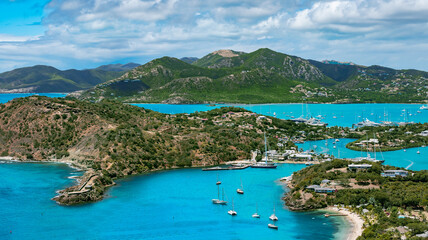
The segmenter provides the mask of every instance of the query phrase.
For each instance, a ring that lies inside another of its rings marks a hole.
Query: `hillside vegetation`
[[[325,162],[318,165],[311,166],[294,173],[290,184],[291,190],[285,197],[286,205],[293,210],[310,210],[323,208],[329,206],[347,206],[360,214],[366,222],[366,228],[363,233],[358,239],[402,239],[402,234],[395,229],[405,226],[408,230],[406,238],[419,239],[414,236],[428,230],[427,222],[428,192],[428,170],[410,171],[409,177],[381,177],[382,171],[397,168],[389,166],[383,166],[379,163],[372,163],[372,169],[356,171],[348,169],[350,162],[337,159],[330,162]],[[318,193],[306,188],[313,184],[337,190],[331,193]],[[328,184],[321,182],[325,179],[329,180]],[[400,214],[407,217],[399,217]]]
[[[106,98],[127,102],[198,103],[220,103],[224,102],[235,103],[261,103],[300,102],[304,101],[317,102],[421,102],[427,99],[428,93],[426,86],[428,73],[415,70],[398,70],[377,66],[366,67],[357,65],[324,62],[319,62],[288,55],[264,48],[250,53],[237,52],[232,50],[221,50],[211,53],[200,59],[185,62],[175,58],[165,57],[157,59],[136,68],[116,79],[101,84],[81,94],[79,98],[94,101]]]
[[[31,67],[21,68],[6,72],[0,74],[0,92],[34,92],[38,93],[45,92],[69,92],[86,89],[93,87],[96,85],[121,76],[126,72],[139,65],[134,63],[122,65],[122,64],[103,65],[95,69],[77,70],[74,69],[62,71],[53,67],[40,65]]]

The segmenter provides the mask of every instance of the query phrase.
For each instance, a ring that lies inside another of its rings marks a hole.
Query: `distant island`
[[[348,215],[350,211],[358,213],[364,220],[364,230],[358,239],[404,239],[427,239],[422,237],[428,229],[427,219],[428,215],[428,170],[411,171],[388,166],[383,166],[379,163],[367,162],[356,164],[352,162],[338,159],[323,163],[305,168],[295,173],[287,179],[287,184],[291,189],[285,196],[286,205],[292,210],[308,210],[323,209],[330,206],[329,210],[348,209],[347,211],[339,210],[339,214],[327,212],[326,217],[338,215]]]
[[[71,94],[79,98],[92,101],[98,101],[102,99],[111,99],[123,102],[144,103],[169,103],[173,104],[184,103],[283,103],[301,102],[322,103],[421,103],[427,101],[428,91],[426,84],[428,77],[428,72],[413,70],[397,70],[380,66],[363,66],[348,62],[342,62],[331,60],[319,62],[277,52],[263,48],[250,53],[246,53],[230,50],[218,50],[199,59],[195,58],[184,58],[180,59],[169,57],[159,58],[129,71],[117,78],[101,83],[86,91]]]
[[[92,69],[79,70],[73,69],[63,71],[50,66],[39,65],[28,67],[20,68],[5,72],[0,74],[0,93],[44,93],[59,92],[66,93],[74,91],[89,89],[100,83],[120,77],[128,71],[140,65],[133,63],[129,63],[127,64],[115,64],[105,65]]]

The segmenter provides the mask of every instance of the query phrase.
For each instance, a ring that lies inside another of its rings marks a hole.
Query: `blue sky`
[[[363,65],[381,65],[400,69],[413,68],[428,71],[428,1],[423,0],[232,0],[37,0],[1,0],[0,5],[0,72],[20,67],[42,64],[64,69],[75,68],[79,69],[90,68],[109,63],[124,63],[132,61],[143,64],[155,58],[164,56],[183,57],[200,57],[219,49],[230,49],[249,52],[265,47],[288,54],[316,60],[333,59],[341,61],[350,61]]]

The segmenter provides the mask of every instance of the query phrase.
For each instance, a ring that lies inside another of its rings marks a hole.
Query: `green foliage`
[[[98,69],[80,70],[68,70],[62,71],[49,66],[38,65],[31,67],[21,68],[6,72],[0,74],[0,88],[7,89],[12,89],[34,87],[34,92],[68,92],[90,88],[98,84],[121,76],[125,72],[107,71]]]

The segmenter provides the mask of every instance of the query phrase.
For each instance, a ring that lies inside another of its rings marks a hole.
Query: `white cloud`
[[[314,29],[323,30],[327,29],[345,33],[364,32],[378,31],[386,28],[387,26],[394,27],[417,23],[428,23],[428,1],[422,0],[358,0],[354,1],[344,0],[336,0],[334,1],[321,1],[314,3],[311,8],[301,10],[296,13],[295,17],[289,19],[287,23],[290,28],[298,30],[309,30]]]
[[[0,71],[12,66],[24,66],[42,63],[64,68],[78,67],[85,68],[125,59],[143,63],[154,58],[164,56],[195,56],[200,57],[212,51],[224,48],[246,51],[252,51],[264,46],[289,54],[320,60],[327,58],[366,64],[377,64],[405,68],[414,67],[428,70],[424,63],[428,60],[424,53],[428,51],[428,9],[428,1],[422,0],[305,0],[286,0],[282,1],[272,0],[213,0],[209,1],[195,0],[53,0],[45,7],[46,13],[41,25],[47,30],[42,36],[16,36],[0,34],[0,63],[10,60],[11,64],[0,64]],[[398,55],[405,60],[396,59]]]

